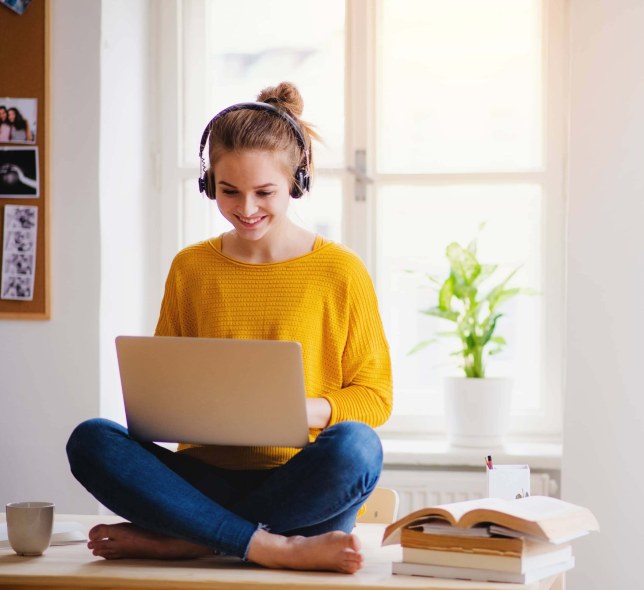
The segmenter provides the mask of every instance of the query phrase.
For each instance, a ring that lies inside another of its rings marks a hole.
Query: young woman
[[[10,137],[11,141],[22,142],[28,141],[29,142],[33,141],[33,137],[27,120],[23,117],[19,110],[14,107],[10,107],[7,112],[9,124],[11,125],[11,133]]]
[[[363,565],[358,539],[351,533],[357,513],[377,483],[382,465],[382,449],[373,428],[385,422],[391,413],[392,391],[390,359],[372,283],[362,263],[352,252],[294,224],[287,215],[290,200],[306,191],[312,162],[310,127],[298,119],[302,111],[302,97],[293,85],[286,83],[261,91],[257,103],[240,103],[217,114],[204,133],[201,150],[208,137],[210,168],[202,161],[203,174],[199,185],[233,227],[232,231],[184,249],[175,257],[169,274],[155,335],[252,339],[294,340],[302,344],[311,444],[299,451],[292,449],[180,445],[176,453],[152,444],[134,441],[123,427],[100,418],[82,423],[73,433],[67,446],[72,472],[96,498],[131,523],[109,526],[100,524],[90,532],[89,548],[104,558],[135,557],[179,558],[221,553],[232,554],[268,567],[355,572]]]
[[[8,114],[7,109],[4,105],[0,105],[0,142],[8,142],[10,139],[11,130],[11,126],[8,120]]]

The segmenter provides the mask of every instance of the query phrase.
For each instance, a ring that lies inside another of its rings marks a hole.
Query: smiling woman
[[[387,421],[392,409],[392,381],[389,354],[373,286],[364,266],[353,252],[295,224],[287,215],[289,203],[308,189],[312,159],[310,130],[299,118],[303,101],[295,85],[284,83],[261,92],[256,103],[237,103],[214,116],[203,133],[200,154],[208,140],[209,168],[203,160],[199,188],[214,202],[233,228],[219,236],[183,249],[174,259],[168,277],[155,335],[166,336],[296,341],[302,348],[310,445],[300,450],[292,448],[181,444],[176,454],[151,442],[135,441],[121,425],[102,419],[85,421],[71,434],[67,449],[73,473],[100,502],[133,523],[128,525],[99,525],[90,532],[90,549],[103,558],[141,557],[176,558],[223,552],[270,567],[355,572],[363,565],[359,542],[352,532],[359,510],[376,485],[382,469],[382,447],[373,428]]]

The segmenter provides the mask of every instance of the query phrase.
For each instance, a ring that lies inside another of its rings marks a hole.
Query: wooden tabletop
[[[401,553],[399,546],[380,547],[384,525],[359,524],[356,531],[362,542],[365,558],[365,567],[354,575],[318,572],[303,572],[268,569],[228,557],[216,557],[187,561],[120,560],[109,561],[93,556],[84,544],[50,547],[41,557],[24,557],[16,555],[11,549],[0,548],[0,590],[35,588],[42,590],[70,590],[79,588],[97,590],[197,590],[240,590],[244,588],[303,590],[329,588],[334,590],[405,589],[409,588],[439,590],[563,590],[563,576],[527,585],[476,582],[396,575],[391,575],[391,562],[400,559]],[[111,516],[56,515],[56,522],[78,522],[88,529],[99,522],[114,523],[123,519]],[[0,522],[5,521],[2,513]]]

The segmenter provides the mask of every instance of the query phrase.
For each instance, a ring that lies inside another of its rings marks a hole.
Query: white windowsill
[[[385,468],[407,468],[416,467],[427,469],[464,467],[469,468],[483,468],[485,451],[477,449],[450,446],[446,440],[389,438],[385,434],[382,438]],[[509,441],[501,448],[489,450],[495,463],[502,464],[528,464],[532,470],[561,470],[562,445],[558,443]]]

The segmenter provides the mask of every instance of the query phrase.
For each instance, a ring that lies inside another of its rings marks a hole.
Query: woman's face
[[[8,119],[11,123],[15,122],[16,116],[16,111],[13,109],[9,109],[8,112]]]
[[[221,213],[232,225],[240,238],[251,241],[258,241],[269,236],[276,235],[275,231],[287,222],[287,212],[290,199],[290,181],[285,163],[278,152],[254,151],[231,152],[225,153],[214,166],[216,193],[216,202]]]
[[[7,113],[6,109],[2,108],[0,108],[0,122],[3,122],[7,120]]]

